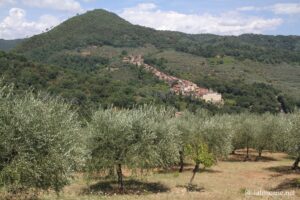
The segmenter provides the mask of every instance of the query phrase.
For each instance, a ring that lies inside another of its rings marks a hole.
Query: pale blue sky
[[[245,33],[251,33],[293,35],[300,35],[300,0],[253,0],[249,1],[233,0],[165,0],[125,0],[121,1],[105,0],[0,0],[0,38],[11,39],[31,36],[37,34],[50,27],[57,25],[68,18],[73,16],[77,13],[84,13],[85,11],[100,8],[108,10],[116,13],[130,22],[162,30],[169,30],[180,31],[190,33],[210,33],[224,35],[237,35]]]

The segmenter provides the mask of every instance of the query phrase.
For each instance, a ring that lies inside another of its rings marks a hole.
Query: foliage
[[[245,84],[242,80],[226,81],[222,81],[214,79],[208,78],[198,79],[198,84],[208,88],[213,88],[219,92],[222,93],[225,100],[224,110],[228,110],[230,112],[239,112],[247,110],[251,112],[262,113],[269,112],[274,113],[279,112],[280,108],[280,104],[278,103],[277,98],[280,92],[271,85],[269,85],[262,83]]]
[[[260,115],[245,113],[246,114],[234,115],[230,116],[232,125],[232,130],[234,133],[232,140],[233,150],[244,148],[247,148],[247,158],[249,157],[248,152],[249,148],[253,148],[257,150],[258,154],[258,158],[261,157],[263,150],[276,151],[285,151],[288,146],[287,140],[292,137],[287,136],[289,135],[291,126],[285,116],[281,114],[275,115],[267,113]]]
[[[299,52],[299,47],[300,39],[296,36],[270,36],[247,34],[239,36],[219,36],[208,34],[191,35],[177,32],[165,31],[160,31],[140,26],[133,25],[114,14],[103,10],[94,10],[72,18],[64,22],[60,25],[45,33],[30,38],[21,44],[16,50],[32,57],[39,61],[47,62],[51,55],[66,49],[74,49],[82,47],[97,45],[109,45],[119,47],[137,47],[149,44],[161,49],[171,48],[181,52],[185,52],[209,58],[219,56],[231,56],[241,60],[250,59],[260,62],[269,63],[294,62],[299,63],[300,59]]]
[[[239,36],[226,36],[204,35],[193,35],[192,38],[197,42],[191,42],[190,45],[184,45],[184,43],[177,43],[177,50],[178,50],[206,57],[231,56],[236,58],[242,60],[248,59],[260,62],[275,64],[273,63],[291,62],[295,62],[299,63],[299,37],[295,36],[286,37],[284,36],[270,36],[250,34],[246,34]]]
[[[257,129],[256,123],[258,122],[257,117],[256,115],[246,114],[240,114],[233,123],[235,124],[233,142],[234,147],[233,148],[234,150],[243,147],[247,149],[247,154],[245,159],[248,159],[249,157],[249,149],[254,146],[254,134],[256,133]]]
[[[76,69],[74,70],[79,70],[82,72],[93,72],[105,67],[109,64],[109,59],[104,57],[87,55],[89,56],[83,56],[75,54],[68,54],[64,53],[66,54],[60,54],[56,56],[51,58],[51,63],[55,65],[67,68]]]
[[[176,163],[178,156],[178,150],[177,143],[178,131],[168,122],[174,114],[172,110],[153,107],[155,106],[145,106],[130,110],[119,110],[115,108],[111,108],[106,110],[101,109],[95,112],[89,125],[88,129],[90,133],[89,146],[90,156],[89,167],[91,171],[108,170],[115,166],[116,166],[120,187],[123,190],[122,171],[122,166],[126,165],[127,168],[131,169],[135,169],[139,168],[143,169],[147,169],[155,167],[166,167]]]
[[[294,165],[295,170],[297,168],[300,161],[300,112],[298,111],[293,114],[289,116],[287,129],[288,128],[289,129],[287,135],[283,135],[284,139],[286,142],[286,150],[288,153],[296,158]]]
[[[216,112],[219,110],[216,106],[209,104],[187,97],[177,96],[169,91],[168,86],[154,77],[150,73],[131,65],[121,64],[117,71],[111,71],[106,67],[92,68],[92,67],[81,70],[67,68],[50,65],[35,63],[26,59],[25,57],[11,53],[0,52],[0,71],[5,83],[14,83],[16,87],[16,92],[21,93],[31,87],[35,92],[40,91],[46,91],[53,95],[57,95],[61,96],[79,110],[80,115],[84,117],[89,117],[94,109],[100,105],[106,109],[111,105],[122,108],[131,108],[135,105],[151,104],[171,106],[179,110],[187,109],[194,111],[200,107],[204,107]],[[76,66],[80,67],[80,63]]]
[[[27,59],[71,69],[72,77],[54,78],[50,84],[64,83],[49,88],[50,91],[72,100],[80,105],[102,105],[106,107],[112,104],[121,107],[129,108],[136,104],[152,103],[172,105],[180,110],[188,109],[194,111],[201,107],[205,107],[215,112],[236,113],[247,111],[261,113],[267,112],[276,113],[282,109],[286,112],[291,112],[297,103],[287,98],[271,85],[262,83],[248,83],[238,76],[235,80],[229,81],[216,78],[208,73],[194,74],[197,78],[196,83],[201,86],[213,89],[223,94],[226,103],[222,109],[183,97],[177,97],[165,91],[166,85],[161,82],[155,86],[159,81],[148,76],[145,81],[145,73],[133,68],[128,69],[115,57],[86,53],[82,50],[100,48],[104,45],[119,48],[121,57],[128,54],[128,49],[134,49],[140,47],[152,46],[161,51],[170,50],[192,54],[198,57],[205,57],[208,63],[215,63],[222,66],[227,63],[227,57],[234,61],[241,60],[246,62],[250,60],[270,66],[274,63],[288,63],[292,66],[300,63],[299,50],[300,39],[296,36],[269,36],[248,34],[239,36],[219,36],[206,34],[192,35],[167,31],[157,31],[149,28],[133,25],[114,14],[103,10],[95,10],[73,17],[47,32],[27,39],[13,51],[24,55]],[[154,64],[159,69],[171,75],[182,75],[179,72],[166,67],[168,60],[161,58],[153,58],[149,54],[145,59],[146,63]],[[28,70],[21,76],[30,77],[29,84],[38,82],[36,87],[48,85],[44,80],[39,79],[38,75],[32,75],[32,70]],[[57,77],[57,73],[51,73],[50,77]],[[185,75],[187,67],[182,67]],[[69,74],[66,69],[59,69]]]
[[[232,134],[230,130],[230,124],[227,118],[227,115],[213,115],[204,110],[196,110],[198,111],[194,114],[186,112],[181,115],[177,120],[177,126],[181,133],[180,142],[181,147],[180,152],[180,158],[181,172],[183,169],[183,161],[185,157],[190,157],[196,164],[195,169],[200,164],[206,165],[206,163],[201,163],[200,157],[203,157],[203,159],[207,159],[208,164],[212,155],[212,159],[226,157],[231,150],[231,140]],[[204,151],[207,146],[207,151],[208,152]],[[203,156],[201,153],[203,151]]]
[[[68,184],[71,173],[83,163],[83,146],[84,142],[82,137],[80,123],[75,112],[71,110],[69,104],[63,103],[60,99],[40,94],[35,95],[29,91],[22,95],[16,95],[10,87],[5,86],[0,88],[0,182],[0,186],[4,186],[8,189],[17,190],[39,189],[46,190],[52,189],[57,192],[61,191],[64,186]]]
[[[280,117],[272,115],[268,113],[258,116],[258,120],[255,121],[255,124],[256,130],[254,134],[254,147],[259,153],[259,158],[261,155],[263,150],[267,149],[272,151],[276,149],[277,140],[279,135],[282,134],[282,123],[278,120],[282,120]]]
[[[194,142],[196,143],[190,144],[189,143],[186,147],[186,154],[197,164],[203,164],[205,168],[206,167],[211,167],[214,163],[215,162],[213,154],[209,152],[208,147],[207,145],[200,140],[198,140]]]
[[[213,115],[209,113],[205,110],[198,110],[194,115],[192,114],[180,120],[186,120],[186,125],[187,125],[185,129],[188,130],[189,135],[189,139],[186,144],[197,142],[196,138],[200,139],[203,142],[208,145],[209,151],[212,152],[215,157],[226,157],[231,150],[231,139],[232,135],[231,128],[230,119],[228,115],[219,115],[217,114]]]
[[[0,50],[7,51],[11,50],[12,49],[22,42],[24,41],[24,39],[8,40],[6,40],[0,39]]]

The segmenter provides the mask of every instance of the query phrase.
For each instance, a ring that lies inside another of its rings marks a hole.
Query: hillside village
[[[152,73],[161,80],[165,81],[171,87],[171,91],[178,95],[189,96],[191,96],[195,98],[203,100],[206,102],[208,102],[216,104],[223,104],[223,99],[221,94],[214,91],[210,89],[204,88],[198,86],[194,83],[190,81],[182,79],[172,76],[166,74],[158,70],[154,67],[145,63],[143,58],[142,55],[134,56],[135,55],[131,55],[123,58],[123,62],[130,63],[135,65],[139,67],[143,67],[148,71]]]

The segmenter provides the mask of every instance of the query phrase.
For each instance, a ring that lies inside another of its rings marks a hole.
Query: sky
[[[29,37],[41,33],[58,25],[69,18],[87,11],[97,9],[104,9],[116,13],[121,17],[134,24],[142,25],[160,30],[168,30],[177,31],[194,34],[207,33],[222,35],[238,35],[248,33],[275,35],[300,35],[300,0],[251,0],[247,1],[243,0],[124,0],[120,1],[112,0],[0,0],[0,39],[13,39]]]

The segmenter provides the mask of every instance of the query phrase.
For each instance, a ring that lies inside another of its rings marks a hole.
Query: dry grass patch
[[[236,155],[231,155],[228,161],[219,161],[216,165],[211,168],[205,169],[201,168],[200,172],[196,175],[193,186],[188,187],[188,183],[192,175],[192,165],[186,165],[186,170],[182,173],[178,173],[176,168],[168,170],[156,170],[148,174],[148,176],[131,180],[127,177],[125,185],[127,193],[123,194],[118,194],[114,181],[105,180],[95,181],[88,186],[82,175],[77,176],[71,185],[65,188],[64,191],[58,199],[65,200],[97,200],[101,199],[120,200],[133,200],[137,199],[150,200],[163,200],[167,199],[176,200],[188,199],[194,200],[198,199],[213,200],[222,200],[231,199],[235,200],[248,199],[300,199],[300,174],[296,171],[289,170],[293,162],[286,154],[280,153],[263,152],[263,156],[269,159],[254,161],[257,154],[254,150],[250,152],[252,160],[248,162],[238,161],[238,159],[245,156],[244,150],[239,150]],[[245,196],[247,191],[261,191],[295,191],[295,196],[266,196],[262,197],[254,196]],[[40,197],[45,200],[49,200],[56,199],[55,193],[51,192]],[[231,159],[235,159],[234,163]],[[128,171],[125,175],[129,175]]]

